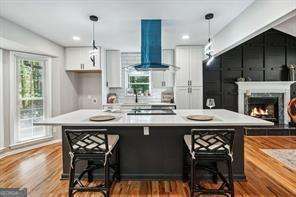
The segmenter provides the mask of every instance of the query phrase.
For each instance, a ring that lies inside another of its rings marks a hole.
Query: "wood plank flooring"
[[[247,181],[241,182],[235,182],[235,192],[236,196],[288,196],[286,197],[296,196],[296,172],[288,168],[278,161],[259,150],[263,148],[268,149],[287,149],[296,148],[296,137],[253,137],[249,136],[245,138],[245,172],[247,177]],[[28,196],[41,197],[46,196],[67,196],[68,180],[59,180],[61,171],[61,148],[60,144],[55,144],[14,155],[0,160],[0,188],[11,188],[26,187],[28,190]],[[152,196],[159,197],[170,196],[175,197],[184,196],[188,196],[189,192],[188,184],[178,181],[122,181],[115,184],[111,192],[112,196],[121,197],[131,196],[132,197]],[[103,196],[98,193],[78,193],[74,196]]]

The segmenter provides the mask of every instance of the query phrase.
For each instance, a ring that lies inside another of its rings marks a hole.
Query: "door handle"
[[[188,87],[188,93],[191,93],[192,92],[191,87]]]

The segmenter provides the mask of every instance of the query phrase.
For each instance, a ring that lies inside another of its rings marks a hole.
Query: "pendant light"
[[[213,13],[209,13],[205,15],[205,18],[208,22],[208,42],[205,47],[204,49],[204,53],[207,57],[208,61],[207,60],[207,65],[210,65],[213,60],[214,60],[214,56],[212,55],[213,51],[212,46],[213,48],[213,43],[211,37],[211,26],[210,22],[212,18],[213,20],[214,15]]]
[[[91,60],[94,67],[95,67],[96,61],[96,59],[95,58],[98,53],[98,49],[95,42],[95,22],[99,21],[98,20],[98,17],[94,15],[92,15],[88,18],[92,21],[92,49],[93,50],[89,51],[89,55],[90,59]]]

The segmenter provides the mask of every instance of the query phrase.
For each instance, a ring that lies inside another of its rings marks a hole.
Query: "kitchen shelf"
[[[82,70],[65,70],[68,72],[83,73],[102,73],[102,70],[97,69],[93,70],[92,69],[88,70],[84,70],[86,69]]]

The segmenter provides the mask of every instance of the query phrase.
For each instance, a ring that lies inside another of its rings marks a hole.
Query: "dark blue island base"
[[[65,135],[65,129],[105,128],[109,130],[111,134],[116,134],[120,135],[120,140],[119,144],[120,148],[120,157],[121,175],[123,180],[171,180],[182,179],[183,145],[183,137],[185,134],[189,134],[192,128],[225,128],[227,127],[189,127],[177,126],[149,127],[150,135],[144,135],[143,127],[132,126],[110,127],[92,127],[70,126],[63,126],[62,131],[63,135],[62,140],[63,170],[61,178],[63,179],[67,179],[69,175],[69,163],[70,165],[69,150]],[[227,128],[233,128],[236,130],[234,139],[233,168],[234,180],[245,180],[246,178],[244,172],[244,130],[243,126],[237,127],[228,126]],[[81,163],[77,173],[83,169],[85,164]],[[200,176],[206,179],[211,177],[205,173]],[[225,166],[219,166],[220,170],[227,172]],[[94,176],[103,177],[99,172]]]

